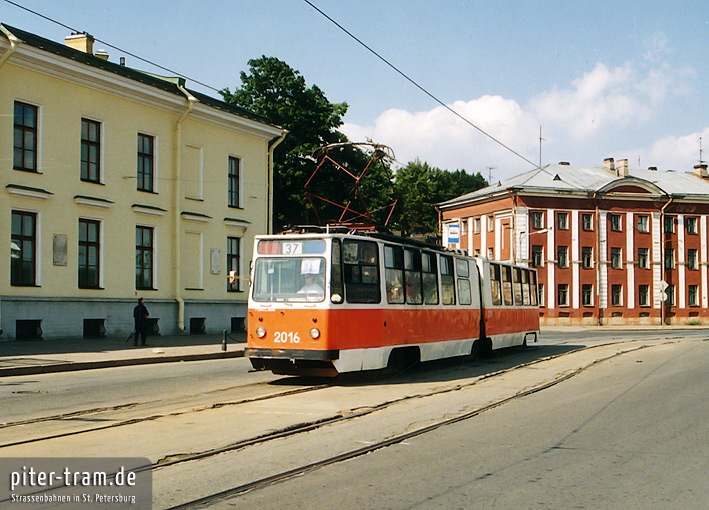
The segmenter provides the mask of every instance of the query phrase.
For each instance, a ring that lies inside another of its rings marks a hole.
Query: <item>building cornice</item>
[[[9,64],[77,85],[89,88],[127,100],[132,101],[176,115],[183,114],[185,106],[185,97],[180,93],[172,92],[166,89],[174,85],[166,81],[165,89],[78,61],[55,54],[27,44],[21,44],[8,61]],[[210,106],[203,103],[197,103],[191,115],[191,119],[259,138],[266,141],[283,134],[283,129]],[[9,51],[9,45],[6,39],[0,37],[0,47],[5,51]]]
[[[50,198],[54,194],[51,192],[40,188],[36,188],[22,185],[12,184],[7,184],[6,187],[7,192],[10,194],[32,198],[37,199],[46,199]]]

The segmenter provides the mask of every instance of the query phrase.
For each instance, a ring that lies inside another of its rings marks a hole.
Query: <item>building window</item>
[[[649,232],[649,216],[642,215],[637,217],[637,228],[638,232],[645,233]]]
[[[689,234],[696,234],[698,233],[697,224],[697,218],[695,217],[688,217],[685,219],[686,231]]]
[[[10,255],[11,261],[11,285],[16,286],[32,286],[36,285],[36,258],[37,254],[36,249],[37,240],[36,229],[36,214],[27,212],[13,211],[11,223],[11,251]]]
[[[557,289],[557,300],[558,306],[568,306],[569,304],[568,288],[568,284],[558,284]]]
[[[494,248],[490,247],[488,247],[487,250],[487,258],[490,259],[494,259]]]
[[[539,245],[532,245],[532,267],[543,267],[543,246]]]
[[[668,306],[675,306],[675,286],[673,285],[668,285],[664,292],[665,292],[666,296],[665,304]]]
[[[581,215],[582,219],[582,229],[585,231],[592,231],[593,229],[593,215],[588,213],[584,213]]]
[[[615,284],[611,286],[611,304],[614,306],[622,306],[622,285]]]
[[[473,219],[473,233],[476,234],[480,234],[481,230],[481,217],[477,217]]]
[[[14,104],[14,141],[13,168],[19,170],[37,172],[38,136],[38,107],[17,101]]]
[[[557,214],[557,228],[560,230],[568,230],[568,213],[564,212],[560,212],[558,213]]]
[[[672,248],[666,248],[664,252],[664,268],[667,269],[673,269],[675,266],[675,262],[674,249]]]
[[[697,306],[699,305],[698,296],[698,285],[689,285],[688,288],[688,302],[689,306]]]
[[[228,206],[237,208],[241,207],[240,198],[240,158],[230,156],[228,160]]]
[[[154,246],[154,232],[152,227],[136,226],[136,289],[153,289],[153,264],[154,260],[153,256]]]
[[[487,231],[489,232],[493,232],[494,230],[494,216],[490,215],[492,216],[487,216]]]
[[[675,218],[671,216],[665,216],[664,221],[664,232],[667,233],[674,233],[675,230],[674,227]]]
[[[100,260],[100,222],[93,220],[79,219],[79,235],[78,258],[78,284],[79,288],[99,288]]]
[[[687,254],[687,268],[691,270],[698,270],[698,249],[688,249]]]
[[[612,231],[614,231],[618,232],[622,231],[621,215],[615,214],[611,214],[610,217],[610,227]]]
[[[544,283],[539,283],[538,286],[538,298],[539,306],[543,307],[545,306],[544,291],[544,287],[545,287]]]
[[[155,140],[153,136],[139,133],[137,141],[137,190],[141,191],[154,192],[154,178],[155,162],[154,158]]]
[[[641,269],[649,269],[649,248],[638,248],[638,267]]]
[[[698,289],[699,289],[698,285],[688,285],[688,306],[699,306],[699,296]]]
[[[582,249],[582,266],[585,270],[593,267],[593,251],[592,247],[583,246]]]
[[[593,284],[582,284],[582,306],[593,306]]]
[[[543,212],[540,212],[536,211],[531,213],[532,227],[532,228],[536,229],[540,229],[544,228],[544,216]]]
[[[468,221],[467,219],[463,219],[461,222],[461,235],[466,236],[468,235]]]
[[[639,306],[650,306],[649,289],[649,285],[639,285]]]
[[[611,247],[611,268],[616,269],[622,269],[622,249],[618,247]]]
[[[227,273],[229,277],[227,284],[227,292],[236,292],[241,290],[240,279],[240,251],[241,238],[235,237],[227,237]]]
[[[100,169],[101,147],[100,143],[101,135],[101,125],[99,122],[83,118],[81,120],[81,181],[100,183]]]
[[[563,268],[568,267],[568,247],[564,246],[557,246],[557,261],[558,267]]]

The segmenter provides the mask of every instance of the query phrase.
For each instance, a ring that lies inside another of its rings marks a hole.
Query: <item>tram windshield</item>
[[[253,300],[263,302],[271,301],[288,302],[320,302],[324,300],[325,276],[325,260],[324,255],[326,247],[325,241],[321,239],[286,239],[268,239],[260,240],[257,245],[257,254],[266,256],[257,258],[254,265]]]

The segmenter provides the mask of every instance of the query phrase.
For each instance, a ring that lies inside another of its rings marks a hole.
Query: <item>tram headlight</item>
[[[267,332],[266,329],[260,326],[258,327],[257,327],[255,332],[256,332],[257,337],[262,338],[264,338],[265,337]]]
[[[316,339],[318,339],[320,336],[320,330],[317,328],[313,328],[310,330],[310,334],[311,338]]]

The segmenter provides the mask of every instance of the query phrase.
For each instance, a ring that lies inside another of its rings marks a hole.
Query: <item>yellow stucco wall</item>
[[[0,226],[6,248],[0,255],[0,296],[23,296],[35,298],[131,299],[144,294],[147,299],[226,300],[246,301],[246,293],[227,293],[227,236],[243,237],[241,249],[241,273],[247,276],[254,235],[268,232],[268,142],[281,131],[264,123],[249,134],[250,125],[238,117],[198,103],[182,123],[179,135],[175,125],[189,103],[184,96],[138,84],[141,90],[134,100],[126,89],[127,79],[99,70],[101,86],[62,75],[62,71],[44,73],[27,65],[20,49],[0,67]],[[32,211],[38,214],[37,287],[10,286],[9,237],[12,210]],[[39,173],[13,170],[13,111],[15,100],[39,106]],[[101,289],[78,288],[78,218],[92,219],[101,221]],[[136,224],[155,228],[155,291],[135,290],[135,234]],[[101,184],[80,181],[81,118],[101,122]],[[155,194],[136,190],[137,133],[155,136]],[[228,156],[241,158],[241,208],[228,208]],[[196,150],[201,156],[201,171],[198,175],[185,168],[177,169],[178,155],[175,144],[181,136],[180,150]],[[53,238],[56,233],[67,237],[67,265],[53,264]],[[200,238],[201,257],[184,257],[187,236]],[[49,191],[47,198],[35,198],[11,192],[17,185]],[[199,274],[200,288],[177,286],[176,279]],[[219,273],[212,272],[211,250],[219,250]],[[43,56],[60,67],[63,56]],[[242,219],[245,226],[230,225],[226,218]],[[76,196],[93,197],[92,205],[83,204]],[[183,174],[179,187],[175,175]],[[0,56],[9,46],[0,46]],[[109,89],[113,80],[116,93]]]

